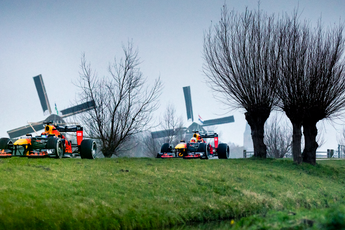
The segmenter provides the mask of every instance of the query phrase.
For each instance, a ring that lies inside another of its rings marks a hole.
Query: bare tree
[[[148,128],[152,117],[152,112],[156,110],[158,106],[158,98],[162,89],[162,85],[159,78],[155,80],[152,88],[146,85],[146,81],[139,67],[140,63],[137,51],[133,49],[133,44],[129,41],[127,46],[123,47],[124,57],[118,62],[115,58],[113,63],[108,66],[109,77],[100,77],[91,69],[91,65],[87,63],[84,55],[81,61],[81,70],[79,82],[79,86],[81,90],[80,99],[84,101],[94,100],[96,107],[81,117],[82,123],[86,125],[86,133],[92,137],[101,141],[102,145],[102,152],[105,157],[110,157],[113,155],[117,155],[133,146],[125,145],[136,134]]]
[[[304,73],[306,72],[307,66],[306,60],[307,52],[310,36],[308,25],[305,22],[302,26],[298,21],[297,12],[295,12],[291,20],[287,15],[285,19],[281,21],[281,31],[280,35],[283,42],[283,50],[281,53],[281,74],[279,78],[280,82],[279,87],[277,87],[277,92],[281,102],[280,106],[290,120],[293,128],[292,147],[292,152],[293,158],[296,163],[302,162],[301,151],[302,124],[303,122],[303,112],[305,109],[306,94],[304,85],[306,81]]]
[[[336,28],[324,31],[320,22],[311,40],[310,52],[308,54],[309,66],[307,74],[309,81],[307,85],[308,98],[307,99],[307,107],[303,122],[303,131],[305,139],[305,147],[303,153],[303,161],[312,164],[316,164],[316,151],[318,147],[317,138],[318,131],[316,126],[317,122],[325,118],[330,118],[337,115],[343,110],[345,103],[345,75],[344,70],[345,64],[344,55],[345,41],[342,35],[344,30],[343,24]]]
[[[275,114],[265,126],[265,143],[267,147],[267,155],[268,157],[277,158],[282,158],[289,152],[291,148],[292,138],[292,131],[288,124],[282,124],[281,119],[283,118],[277,118],[279,117]]]
[[[280,83],[278,88],[278,94],[282,102],[281,107],[283,109],[293,125],[293,146],[292,150],[295,163],[300,163],[302,161],[313,164],[316,164],[316,150],[318,146],[316,139],[317,133],[316,123],[320,120],[331,117],[341,111],[345,103],[344,61],[342,58],[344,47],[344,39],[342,38],[343,26],[340,26],[334,30],[324,31],[320,23],[315,31],[311,31],[310,26],[306,23],[299,23],[296,11],[292,18],[287,17],[281,26],[281,37],[283,41],[284,47],[281,58],[281,68]],[[302,124],[305,141],[305,147],[303,153],[303,159],[301,153],[301,130]]]
[[[340,135],[339,137],[338,135],[337,141],[339,145],[345,145],[345,127],[343,127],[341,132]]]
[[[264,143],[264,125],[272,109],[277,103],[277,99],[275,89],[277,85],[277,79],[279,72],[280,42],[274,17],[266,15],[259,10],[250,12],[247,8],[244,13],[240,14],[233,11],[229,12],[226,6],[222,7],[221,19],[218,24],[210,28],[209,32],[204,36],[204,60],[205,58],[204,72],[211,84],[212,89],[216,92],[221,93],[224,102],[233,107],[244,109],[246,119],[252,130],[252,137],[254,149],[254,157],[266,158],[266,146]]]
[[[142,144],[144,147],[144,152],[145,156],[150,157],[156,157],[157,155],[158,152],[159,154],[162,145],[163,143],[162,141],[158,139],[154,139],[151,134],[150,132],[149,132],[144,135],[143,136],[141,142],[142,140]]]
[[[171,104],[168,104],[163,115],[162,115],[159,127],[164,137],[160,138],[153,138],[150,132],[143,140],[143,144],[147,147],[147,156],[156,156],[159,151],[161,147],[164,143],[168,143],[173,146],[177,145],[181,141],[183,137],[183,120],[181,116],[177,116],[175,107]]]
[[[176,145],[179,141],[180,142],[183,137],[183,120],[181,116],[177,116],[175,107],[171,104],[168,104],[160,124],[161,128],[166,132],[166,137],[164,137],[164,143],[168,143],[172,145]]]

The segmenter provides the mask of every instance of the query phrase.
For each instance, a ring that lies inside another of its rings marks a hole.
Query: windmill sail
[[[44,123],[48,122],[52,122],[55,124],[63,124],[65,123],[63,119],[60,117],[54,114],[49,115],[45,120],[37,122],[30,123],[30,124],[25,126],[19,127],[18,128],[7,131],[8,134],[10,138],[14,138],[22,136],[35,131],[39,131],[43,129],[44,127]]]
[[[38,75],[38,76],[33,77],[36,88],[39,98],[43,111],[43,112],[46,116],[47,112],[49,114],[51,114],[51,109],[50,105],[46,91],[43,80],[42,75]]]
[[[187,87],[183,87],[184,96],[185,100],[187,115],[187,120],[192,119],[190,120],[194,121],[193,115],[192,102],[191,97],[191,93],[190,86],[185,86]]]
[[[173,129],[163,130],[159,131],[151,132],[151,135],[153,139],[166,137],[171,136],[173,136],[185,131],[186,129],[187,128],[183,127],[178,129]]]
[[[37,76],[33,77],[36,88],[41,104],[44,114],[48,113],[50,114],[45,120],[37,122],[31,123],[28,125],[7,131],[10,138],[14,138],[22,136],[35,131],[41,131],[44,127],[44,123],[51,122],[54,124],[64,124],[65,122],[63,118],[81,113],[90,110],[95,107],[95,102],[92,100],[60,111],[63,116],[59,116],[55,114],[51,114],[51,109],[43,81],[42,74]]]
[[[7,132],[10,137],[10,138],[14,138],[22,136],[32,132],[41,130],[45,127],[44,126],[43,124],[47,122],[51,122],[54,124],[64,124],[65,122],[63,118],[87,111],[92,109],[95,105],[94,101],[88,101],[90,102],[83,103],[61,111],[62,116],[59,116],[55,114],[52,114],[45,119],[45,120],[38,122],[31,123],[31,125],[28,125],[7,131]]]
[[[188,127],[182,129],[187,133],[185,134],[187,139],[192,135],[193,131],[197,130],[203,133],[206,133],[206,130],[202,127],[209,126],[218,125],[235,122],[234,121],[234,117],[233,116],[229,116],[220,118],[207,120],[203,120],[199,114],[199,120],[201,124],[194,122],[191,95],[191,94],[190,86],[183,87],[184,96],[185,100],[187,115],[187,120],[191,119],[192,120],[192,124]],[[172,130],[163,130],[159,131],[151,132],[152,139],[153,138],[162,138],[167,136],[171,136]]]
[[[203,126],[207,126],[218,125],[223,124],[230,123],[234,122],[234,117],[232,116],[227,116],[229,117],[224,117],[216,119],[207,120],[203,121],[202,127]]]
[[[71,107],[60,111],[61,115],[62,113],[61,117],[66,117],[78,114],[92,109],[95,107],[95,104],[94,100],[93,100]]]
[[[37,131],[43,129],[43,121],[38,122],[32,123],[30,124],[32,125],[28,125],[24,126],[14,129],[7,131],[8,134],[10,138],[14,138],[25,135],[29,133],[31,133],[35,131],[33,130]]]

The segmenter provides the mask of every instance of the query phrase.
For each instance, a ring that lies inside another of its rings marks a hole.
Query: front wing
[[[182,157],[185,159],[189,159],[202,158],[203,154],[204,153],[198,152],[189,152]]]
[[[157,156],[157,158],[174,158],[175,157],[175,153],[158,153]]]

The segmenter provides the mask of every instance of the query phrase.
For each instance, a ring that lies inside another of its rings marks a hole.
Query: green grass
[[[296,165],[290,160],[264,160],[242,159],[220,160],[201,160],[129,158],[85,160],[77,159],[41,159],[11,158],[0,160],[0,229],[137,229],[168,228],[174,226],[193,229],[199,223],[220,220],[228,220],[216,225],[219,229],[231,227],[235,229],[285,229],[323,228],[333,226],[335,222],[345,227],[344,217],[336,213],[345,213],[344,203],[345,161],[319,161],[315,167],[307,164]],[[235,219],[235,224],[229,221]]]

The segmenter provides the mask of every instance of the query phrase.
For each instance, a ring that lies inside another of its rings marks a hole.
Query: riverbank
[[[302,210],[326,209],[343,203],[344,199],[343,189],[345,181],[344,168],[344,161],[319,161],[315,167],[307,164],[296,165],[289,159],[276,160],[272,159],[260,160],[246,159],[212,160],[157,159],[147,158],[123,158],[90,160],[72,159],[41,159],[12,158],[0,160],[0,169],[2,173],[0,180],[0,228],[5,229],[140,229],[169,228],[173,226],[184,226],[218,220],[233,220],[233,226],[245,226],[239,222],[255,216],[264,218],[273,211],[276,212],[297,213]]]

